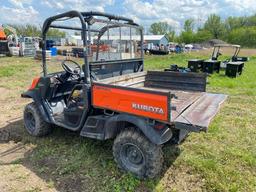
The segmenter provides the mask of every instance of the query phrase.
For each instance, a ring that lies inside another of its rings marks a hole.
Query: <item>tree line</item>
[[[210,14],[202,27],[195,27],[196,22],[192,19],[187,19],[184,23],[183,29],[180,34],[175,34],[173,27],[166,22],[161,22],[153,23],[150,27],[150,32],[155,35],[160,34],[167,34],[170,41],[174,41],[176,42],[189,44],[190,43],[201,43],[211,39],[219,39],[227,42],[233,44],[239,44],[245,47],[256,47],[256,14],[252,16],[236,17],[229,17],[223,21],[220,16],[215,14]]]
[[[20,24],[8,24],[8,26],[10,26],[16,30],[18,36],[22,36],[37,37],[41,37],[41,30],[38,26],[31,24],[22,25]],[[52,37],[57,37],[64,38],[66,35],[66,33],[57,29],[49,29],[47,36]],[[5,31],[5,32],[8,36],[11,32],[7,30],[5,30]]]

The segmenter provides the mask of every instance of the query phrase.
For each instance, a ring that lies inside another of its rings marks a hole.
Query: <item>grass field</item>
[[[0,114],[0,191],[112,191],[241,191],[256,191],[256,66],[256,57],[251,57],[251,61],[245,64],[245,71],[241,77],[234,79],[225,77],[223,72],[215,74],[208,78],[207,91],[228,94],[229,98],[211,125],[208,133],[192,134],[179,146],[164,145],[165,163],[161,176],[153,180],[141,181],[128,174],[120,172],[113,160],[111,147],[113,141],[102,142],[79,137],[79,134],[58,128],[48,137],[38,139],[28,135],[24,130],[21,118],[24,105],[30,101],[20,98],[20,93],[28,87],[32,78],[41,72],[40,63],[28,58],[0,58]],[[206,59],[210,56],[199,53],[163,56],[146,56],[145,61],[146,70],[167,68],[171,63],[186,66],[187,60],[191,58],[202,58]]]

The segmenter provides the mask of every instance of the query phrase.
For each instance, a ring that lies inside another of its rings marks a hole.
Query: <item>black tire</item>
[[[156,177],[161,171],[163,162],[163,158],[162,147],[154,144],[147,139],[143,134],[139,132],[134,129],[126,129],[119,134],[116,138],[113,145],[113,155],[115,160],[118,165],[122,170],[130,172],[141,179],[152,178]]]
[[[30,135],[38,137],[44,136],[49,134],[52,130],[52,128],[50,124],[44,121],[42,116],[36,104],[34,102],[29,104],[25,107],[23,116],[25,128]]]

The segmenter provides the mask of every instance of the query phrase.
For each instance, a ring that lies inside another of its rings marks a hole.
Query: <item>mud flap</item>
[[[197,101],[196,101],[186,109],[174,120],[175,126],[178,129],[184,129],[195,132],[203,131],[207,131],[208,128],[210,123],[219,110],[222,103],[227,99],[227,95],[219,94],[204,93]]]

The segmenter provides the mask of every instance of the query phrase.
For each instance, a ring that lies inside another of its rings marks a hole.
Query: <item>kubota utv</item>
[[[42,31],[42,59],[43,75],[34,79],[30,88],[21,95],[25,98],[32,98],[33,102],[26,106],[24,112],[24,121],[25,127],[29,134],[39,137],[49,134],[55,125],[74,131],[79,132],[81,136],[101,140],[114,139],[113,148],[113,155],[115,160],[120,168],[133,174],[140,178],[152,178],[160,173],[163,161],[162,146],[169,141],[180,143],[191,132],[207,131],[210,122],[219,110],[220,105],[226,99],[226,95],[206,93],[206,74],[182,73],[158,71],[144,71],[143,50],[143,29],[131,19],[98,12],[83,12],[71,11],[48,18],[44,23]],[[76,46],[82,48],[82,54],[75,54],[70,50],[63,51],[63,55],[58,55],[55,62],[46,60],[46,47],[47,33],[50,28],[78,31],[81,35],[82,45],[78,42]],[[54,69],[61,64],[62,70],[50,72],[51,67],[49,63],[54,64]],[[75,27],[74,23],[80,23],[81,27]],[[79,22],[72,22],[76,18]],[[69,24],[56,24],[65,22]]]

